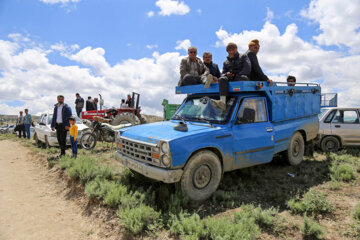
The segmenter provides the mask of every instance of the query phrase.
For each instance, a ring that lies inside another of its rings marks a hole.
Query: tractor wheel
[[[133,125],[137,125],[141,123],[138,117],[137,116],[130,112],[123,112],[116,116],[114,120],[110,123],[113,125],[126,124],[131,123]]]
[[[143,124],[147,123],[147,119],[144,115],[140,115],[140,120],[141,124]]]

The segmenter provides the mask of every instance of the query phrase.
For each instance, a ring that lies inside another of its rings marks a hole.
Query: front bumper
[[[149,178],[164,182],[165,183],[172,183],[179,182],[183,174],[183,170],[181,169],[171,170],[157,167],[132,159],[121,154],[120,152],[116,151],[116,159],[120,162],[125,166]]]

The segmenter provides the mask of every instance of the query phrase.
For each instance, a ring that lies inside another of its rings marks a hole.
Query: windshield
[[[318,117],[320,120],[322,116],[327,112],[328,108],[321,108],[320,111],[319,115],[318,113]]]
[[[171,119],[175,120],[185,120],[202,122],[219,123],[219,124],[227,122],[231,112],[236,102],[236,97],[232,96],[227,98],[226,110],[224,111],[218,108],[211,103],[212,100],[217,100],[220,98],[217,96],[196,96],[194,97],[188,97],[184,103],[180,106],[176,113]]]

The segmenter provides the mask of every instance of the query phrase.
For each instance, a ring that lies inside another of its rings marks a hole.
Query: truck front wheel
[[[303,137],[300,132],[295,132],[292,137],[287,151],[286,152],[286,158],[289,164],[294,166],[299,164],[302,162],[304,154],[305,146]]]
[[[220,161],[217,155],[211,151],[205,150],[206,151],[201,151],[192,156],[189,161],[185,167],[183,175],[181,179],[181,188],[182,192],[192,200],[197,201],[201,201],[205,200],[211,196],[217,189],[220,183],[222,175],[222,169]]]

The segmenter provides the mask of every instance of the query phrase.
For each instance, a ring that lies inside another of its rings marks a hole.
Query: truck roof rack
[[[232,93],[257,93],[266,96],[270,102],[271,106],[269,106],[270,114],[270,120],[274,122],[283,121],[313,115],[320,113],[320,102],[321,88],[318,83],[298,83],[276,82],[271,87],[267,82],[251,81],[237,81],[235,82],[229,82],[228,91]],[[219,92],[219,84],[211,84],[207,90],[202,83],[198,85],[193,85],[176,87],[176,94],[213,94]],[[294,86],[290,86],[290,84],[295,84]]]

